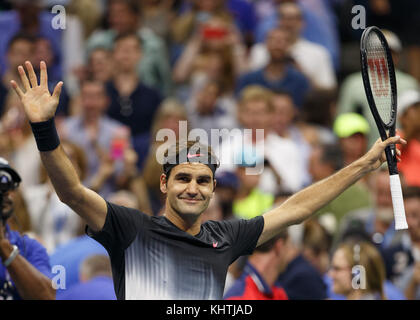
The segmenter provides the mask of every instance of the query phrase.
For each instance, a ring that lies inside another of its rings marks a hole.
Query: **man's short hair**
[[[403,197],[404,199],[415,198],[419,198],[420,200],[420,187],[418,186],[403,186],[402,189],[403,193]]]
[[[16,33],[9,41],[7,47],[9,50],[16,42],[21,41],[26,41],[32,44],[34,44],[37,39],[37,38],[29,34],[25,33]]]
[[[142,44],[140,37],[134,32],[125,32],[120,34],[118,34],[114,39],[113,44],[114,48],[116,44],[120,41],[130,38],[132,38],[136,40],[141,50]]]
[[[319,147],[321,151],[321,158],[320,160],[324,163],[331,165],[332,168],[336,171],[340,170],[344,165],[343,154],[341,150],[339,145],[335,144],[324,144],[319,146]]]
[[[278,233],[278,234],[266,242],[255,248],[255,251],[258,252],[265,253],[270,251],[274,246],[276,242],[280,239],[281,239],[284,241],[286,241],[287,240],[289,236],[288,229],[286,228],[282,230]]]
[[[262,101],[266,103],[269,112],[273,112],[274,111],[274,107],[272,102],[272,98],[273,96],[272,91],[264,87],[257,85],[249,85],[244,88],[240,93],[239,102],[239,107],[242,108],[242,106],[249,102]]]
[[[109,257],[105,255],[92,255],[85,259],[82,263],[80,269],[80,274],[84,276],[88,280],[92,279],[98,276],[107,276],[112,277],[112,271]]]

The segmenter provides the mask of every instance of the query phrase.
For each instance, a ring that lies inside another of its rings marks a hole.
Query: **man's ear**
[[[166,175],[163,172],[160,177],[160,189],[163,194],[166,194],[167,192],[167,181],[168,183]]]

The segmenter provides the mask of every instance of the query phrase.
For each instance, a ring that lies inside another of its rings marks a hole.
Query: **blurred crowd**
[[[21,187],[16,191],[15,214],[9,223],[11,227],[36,239],[48,250],[51,266],[60,265],[66,267],[66,289],[57,290],[57,299],[115,299],[108,256],[104,248],[84,234],[85,225],[76,214],[59,200],[42,166],[39,154],[21,103],[10,86],[10,79],[19,80],[18,66],[30,60],[38,73],[41,60],[47,63],[50,92],[61,79],[64,85],[55,119],[62,144],[84,184],[111,202],[138,209],[150,215],[162,215],[165,200],[158,186],[162,170],[156,153],[165,140],[156,138],[160,129],[171,129],[176,138],[185,130],[204,129],[210,138],[213,129],[227,129],[231,136],[230,141],[210,141],[222,164],[216,175],[216,194],[204,216],[206,220],[255,217],[280,204],[297,191],[329,176],[363,155],[379,136],[365,96],[360,70],[359,41],[363,29],[352,29],[353,7],[361,4],[366,10],[366,23],[383,29],[393,55],[398,89],[398,131],[409,143],[403,147],[399,166],[409,230],[395,231],[387,166],[353,185],[304,224],[291,227],[273,240],[256,249],[253,255],[236,260],[229,269],[225,291],[225,299],[420,299],[420,33],[420,2],[405,0],[27,0],[0,1],[0,156],[7,159],[22,177]],[[54,28],[52,22],[61,13],[51,9],[58,4],[65,8],[64,28]],[[257,175],[247,174],[247,168],[264,164],[263,172]],[[246,155],[261,144],[265,154],[253,157]],[[253,134],[244,138],[239,129],[248,129]]]

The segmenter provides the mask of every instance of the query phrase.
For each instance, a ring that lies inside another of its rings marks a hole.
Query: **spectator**
[[[11,37],[5,48],[6,53],[5,55],[6,59],[4,68],[2,70],[2,83],[6,89],[7,87],[8,89],[10,80],[18,78],[19,76],[17,67],[22,64],[26,61],[31,60],[34,52],[34,46],[35,38],[27,34],[19,33]]]
[[[265,167],[260,178],[260,182],[259,186],[262,191],[274,194],[280,189],[295,191],[299,190],[303,185],[302,162],[298,149],[294,143],[277,135],[272,132],[272,121],[274,109],[272,102],[272,92],[260,86],[252,85],[242,91],[238,106],[238,120],[244,130],[233,130],[229,139],[224,139],[221,144],[218,153],[221,165],[221,170],[235,171],[236,163],[242,162],[242,150],[252,151],[254,155],[259,158],[264,158],[269,162],[270,166]],[[275,156],[279,154],[285,155],[281,157]],[[277,182],[279,176],[282,183]]]
[[[160,94],[167,96],[171,91],[171,73],[165,43],[151,30],[141,26],[139,5],[137,0],[112,0],[108,2],[107,21],[109,25],[109,29],[105,30],[98,30],[91,35],[87,41],[87,51],[89,55],[92,50],[98,47],[111,49],[115,43],[116,38],[125,34],[137,34],[142,51],[142,59],[135,62],[130,71],[136,73],[144,84],[160,91]],[[118,68],[119,61],[116,65]]]
[[[361,72],[356,72],[346,77],[343,82],[340,89],[339,96],[337,113],[339,114],[351,112],[359,113],[368,121],[370,128],[368,139],[368,148],[380,137],[373,117],[370,110],[366,97],[362,80]],[[396,81],[398,85],[398,94],[400,95],[409,90],[416,90],[418,87],[418,82],[411,76],[401,71],[399,67],[400,56],[402,48],[399,38],[393,33],[385,30],[384,34],[391,51],[395,67],[395,71]]]
[[[105,255],[93,255],[83,260],[80,271],[80,283],[77,284],[65,291],[61,291],[57,295],[57,300],[116,300],[112,278],[112,272],[109,257]]]
[[[408,230],[402,237],[402,242],[383,251],[383,254],[387,269],[387,277],[405,293],[407,299],[420,299],[420,283],[418,277],[418,271],[420,262],[420,188],[416,186],[403,187],[404,204],[408,226]]]
[[[270,57],[268,64],[262,68],[252,72],[245,74],[238,79],[236,90],[237,95],[245,87],[252,84],[258,84],[272,90],[283,90],[287,91],[292,95],[294,103],[298,108],[302,108],[303,98],[310,88],[310,84],[306,77],[292,65],[289,61],[290,36],[286,30],[282,29],[274,29],[269,32],[266,42],[267,49],[269,53]]]
[[[371,208],[372,206],[369,189],[361,182],[359,181],[346,190],[338,197],[318,211],[321,221],[328,219],[333,221],[329,222],[334,226],[333,229],[334,234],[336,235],[343,219],[347,214],[356,210],[367,209]],[[317,182],[331,175],[339,170],[343,167],[343,155],[338,145],[321,145],[314,148],[310,158],[310,163],[309,170],[312,176],[313,181]]]
[[[112,54],[111,50],[105,48],[97,47],[90,52],[88,63],[88,71],[87,69],[88,76],[94,80],[99,81],[106,83],[112,79],[114,67],[113,63]]]
[[[311,146],[304,136],[304,134],[298,126],[298,122],[300,117],[300,112],[294,105],[291,95],[285,91],[273,91],[272,102],[274,107],[273,124],[273,131],[282,138],[289,139],[295,143],[299,150],[300,155],[302,158],[302,172],[304,176],[303,185],[309,185],[311,181],[311,178],[308,171],[309,163],[309,158],[311,150]]]
[[[289,299],[292,300],[321,300],[326,299],[326,286],[323,281],[321,273],[304,257],[300,249],[301,239],[293,238],[289,228],[290,235],[287,239],[284,249],[286,268],[281,272],[274,285],[284,288]]]
[[[114,65],[115,66],[114,75],[111,81],[107,83],[107,92],[111,101],[107,113],[112,118],[130,127],[133,136],[140,133],[144,133],[150,130],[153,117],[161,101],[160,94],[155,90],[143,84],[142,80],[137,73],[135,67],[141,58],[142,50],[140,40],[136,34],[133,33],[129,34],[121,34],[115,38],[113,53]]]
[[[378,250],[372,245],[366,242],[360,243],[342,243],[336,251],[332,259],[332,265],[330,275],[333,281],[333,292],[345,295],[346,299],[351,300],[382,300],[386,299],[384,292],[385,272],[385,266],[382,258]]]
[[[288,300],[287,295],[283,288],[276,286],[275,282],[279,274],[286,267],[286,256],[287,250],[285,249],[287,240],[287,231],[284,231],[255,249],[253,254],[249,257],[243,272],[238,280],[237,279],[225,294],[223,299],[230,300]]]
[[[215,81],[210,81],[203,84],[193,97],[186,103],[186,108],[188,112],[188,117],[191,129],[198,128],[205,130],[209,139],[212,135],[211,133],[212,129],[219,130],[226,129],[230,130],[237,127],[235,110],[230,110],[231,107],[237,107],[226,102],[221,96],[222,92],[222,84]]]
[[[338,116],[335,121],[333,127],[334,132],[339,139],[339,143],[343,154],[344,167],[345,166],[360,158],[367,150],[368,141],[367,141],[370,128],[369,124],[365,118],[359,114],[355,113],[346,113]]]
[[[81,114],[66,119],[62,128],[68,140],[82,147],[87,156],[88,166],[87,175],[84,182],[104,194],[108,194],[114,190],[116,181],[111,181],[111,176],[113,176],[115,170],[115,176],[122,173],[123,165],[122,157],[129,144],[129,131],[127,127],[105,115],[105,112],[109,104],[109,99],[106,93],[104,84],[100,82],[87,80],[81,84]]]
[[[0,299],[4,300],[37,299],[42,300],[46,299],[51,300],[55,300],[55,292],[50,279],[52,278],[48,255],[44,247],[35,240],[10,229],[7,220],[13,215],[14,207],[14,191],[18,186],[21,181],[19,174],[11,167],[5,159],[0,158],[0,171],[2,187],[2,191],[0,195],[2,199],[0,226],[0,256],[1,260],[0,267]]]
[[[288,32],[291,39],[290,56],[295,62],[300,71],[310,80],[313,86],[326,89],[334,89],[337,84],[333,65],[330,54],[323,46],[309,41],[302,37],[302,32],[305,22],[300,8],[298,4],[291,2],[284,2],[278,6],[279,18],[279,27],[284,29]],[[250,55],[250,65],[251,71],[265,66],[269,61],[269,55],[265,43],[257,43],[252,47]]]
[[[420,106],[420,91],[406,91],[400,98],[398,108],[398,118],[401,125],[401,130],[400,134],[405,137],[408,143],[401,151],[401,161],[398,165],[398,170],[402,173],[407,184],[412,185],[420,186]]]

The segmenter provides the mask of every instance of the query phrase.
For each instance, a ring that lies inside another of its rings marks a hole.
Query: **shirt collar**
[[[244,270],[252,279],[258,288],[260,292],[264,293],[266,295],[272,295],[273,293],[271,288],[265,281],[256,269],[248,261],[244,269]]]

